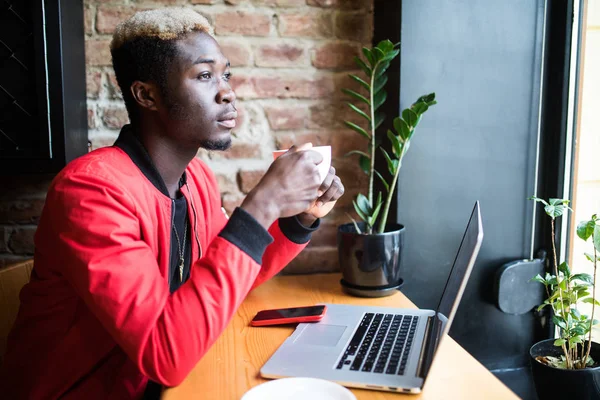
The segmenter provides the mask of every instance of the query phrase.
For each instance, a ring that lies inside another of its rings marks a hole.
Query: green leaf
[[[348,121],[344,121],[344,123],[346,126],[360,134],[366,138],[370,140],[372,138],[371,137],[363,128],[356,124],[352,122]]]
[[[377,78],[383,75],[389,67],[389,62],[384,61],[379,63],[374,73],[375,78]]]
[[[564,280],[561,280],[559,284],[559,288],[563,290],[563,291],[567,290],[567,288],[568,280],[566,279],[562,279]]]
[[[357,113],[364,118],[370,123],[371,122],[371,118],[364,112],[357,107],[351,103],[347,103],[348,106]]]
[[[530,200],[534,200],[535,202],[539,202],[546,206],[549,204],[545,201],[546,200],[533,196],[531,196],[526,199]]]
[[[379,213],[382,205],[382,201],[381,192],[379,192],[376,204],[377,204],[375,208],[369,221],[369,224],[373,226],[374,225],[375,225],[376,220]]]
[[[359,161],[359,165],[362,170],[368,175],[370,174],[371,167],[370,158],[364,156],[360,156]]]
[[[373,86],[374,90],[373,91],[374,94],[376,94],[384,87],[388,80],[388,79],[387,75],[384,75],[376,79],[375,80]]]
[[[344,93],[370,106],[370,102],[367,98],[360,94],[352,90],[343,88],[342,91]]]
[[[578,335],[584,335],[587,333],[585,328],[581,326],[576,326],[575,328],[571,329],[571,332]]]
[[[535,281],[544,284],[546,284],[546,280],[539,274],[536,275],[536,276],[530,279],[530,281]]]
[[[370,161],[370,156],[366,153],[362,151],[356,150],[352,150],[344,155],[344,157],[348,157],[348,156],[356,154],[361,155],[369,159]]]
[[[560,347],[567,342],[566,341],[566,340],[562,338],[558,339],[557,338],[554,342],[554,346]]]
[[[374,110],[376,110],[382,105],[383,105],[387,98],[387,92],[384,90],[382,90],[374,96]]]
[[[578,280],[592,284],[593,284],[593,278],[590,274],[584,273],[578,273],[580,274],[576,274],[571,277],[571,281]]]
[[[398,50],[394,50],[386,54],[385,56],[382,60],[389,62],[390,62],[399,55],[400,51]]]
[[[385,150],[386,149],[381,148],[381,152],[383,153],[384,157],[386,160],[388,167],[388,169],[391,175],[394,176],[396,172],[396,170],[397,162],[395,165],[394,161],[398,162],[396,161],[398,160],[392,160],[389,155]]]
[[[593,263],[594,261],[594,256],[592,254],[588,253],[584,253],[585,257],[591,262]]]
[[[381,112],[382,111],[377,111],[375,114],[375,129],[378,129],[385,120],[386,116],[385,113]]]
[[[424,102],[428,104],[429,105],[433,105],[430,103],[436,104],[435,99],[435,93],[429,93],[431,94],[424,95],[418,98],[417,102]]]
[[[549,200],[549,204],[554,206],[559,205],[563,205],[567,206],[568,205],[570,201],[565,199],[550,198]]]
[[[418,117],[416,113],[410,109],[405,109],[402,113],[402,117],[409,127],[415,127],[417,122]]]
[[[396,117],[393,122],[394,127],[397,133],[402,137],[403,141],[407,140],[410,136],[410,129],[407,123],[402,119],[400,117]]]
[[[363,47],[362,50],[363,53],[366,59],[367,59],[371,66],[374,65],[374,58],[370,49]]]
[[[387,132],[387,136],[390,141],[392,144],[392,148],[393,154],[397,157],[401,156],[400,155],[401,149],[402,144],[400,142],[398,138],[392,131],[388,129]]]
[[[569,345],[572,346],[575,344],[580,343],[582,343],[583,340],[582,340],[581,336],[577,335],[578,336],[574,336],[569,339]]]
[[[587,239],[593,235],[596,224],[594,220],[590,220],[588,221],[581,221],[577,226],[577,230],[576,228],[577,234],[578,236],[585,241],[587,241]]]
[[[544,303],[546,304],[541,304],[541,305],[537,307],[537,310],[538,312],[548,305],[549,304]]]
[[[563,329],[567,329],[567,327],[566,323],[563,318],[560,317],[555,315],[555,316],[552,317],[552,319],[555,325],[556,325]]]
[[[368,217],[366,216],[358,205],[356,201],[357,200],[353,200],[353,205],[355,210],[357,214],[362,220],[366,222],[368,221]]]
[[[368,198],[361,193],[359,193],[356,198],[357,204],[361,210],[366,215],[371,215],[372,209],[372,208],[369,202]]]
[[[581,317],[581,316],[580,312],[576,309],[572,309],[571,312],[572,316],[577,319],[580,319]]]
[[[564,274],[568,279],[571,275],[571,272],[567,263],[568,262],[563,262],[558,266],[558,270]]]
[[[386,39],[379,42],[376,47],[383,51],[385,53],[387,53],[393,50],[395,46],[394,45],[389,39]]]
[[[375,60],[379,61],[383,59],[384,59],[386,54],[380,48],[376,47],[374,49],[373,47],[372,53],[375,59]]]
[[[565,211],[569,208],[565,206],[560,204],[555,205],[549,204],[544,207],[545,212],[553,219],[563,215]]]
[[[387,193],[389,193],[389,184],[387,182],[379,172],[375,170],[374,172],[378,177],[381,181],[385,188]]]
[[[600,302],[591,297],[589,297],[582,300],[584,303],[595,304],[596,306],[600,306]]]
[[[368,91],[372,90],[371,89],[370,85],[358,76],[351,74],[348,75],[348,76],[357,82],[364,88]]]
[[[600,251],[600,226],[596,225],[594,229],[593,240],[594,246],[596,250],[596,251]]]
[[[363,60],[356,56],[354,56],[354,60],[358,67],[370,78],[372,75],[372,69],[368,66],[366,64]]]
[[[417,102],[419,103],[416,103],[411,106],[411,110],[412,110],[418,115],[422,114],[427,111],[429,107],[426,103],[422,102]]]

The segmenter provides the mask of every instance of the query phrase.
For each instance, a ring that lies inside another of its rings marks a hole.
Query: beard
[[[230,148],[232,144],[231,136],[227,138],[219,140],[214,140],[208,139],[201,142],[200,147],[211,151],[224,151]]]

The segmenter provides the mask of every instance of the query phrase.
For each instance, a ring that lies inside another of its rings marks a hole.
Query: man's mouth
[[[235,112],[230,112],[220,117],[217,122],[222,126],[227,128],[230,129],[234,128],[236,125],[237,112],[233,111]]]

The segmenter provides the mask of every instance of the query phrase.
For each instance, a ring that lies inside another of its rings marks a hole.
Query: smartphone
[[[251,326],[264,326],[281,324],[285,324],[305,322],[316,322],[322,319],[326,311],[326,305],[318,305],[316,306],[298,307],[290,308],[263,310],[258,312],[251,322]]]

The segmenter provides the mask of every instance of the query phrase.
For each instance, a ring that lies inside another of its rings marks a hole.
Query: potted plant
[[[585,254],[586,258],[593,263],[594,274],[578,273],[574,275],[566,262],[558,264],[555,245],[555,220],[569,210],[568,200],[551,198],[547,201],[534,197],[529,198],[543,204],[545,212],[551,219],[552,249],[552,274],[548,273],[543,277],[538,274],[532,280],[542,283],[546,289],[547,298],[538,310],[550,305],[553,313],[552,320],[559,332],[558,338],[544,340],[533,345],[530,350],[530,355],[533,377],[539,399],[600,399],[600,345],[592,341],[592,327],[599,322],[593,317],[598,311],[596,307],[600,305],[595,296],[595,289],[598,254],[600,250],[600,228],[598,217],[594,214],[590,220],[580,222],[577,227],[577,236],[586,242],[591,238],[593,254]],[[591,315],[584,314],[578,308],[585,303],[591,304]]]
[[[392,61],[399,53],[398,46],[385,39],[371,49],[363,48],[364,60],[355,56],[355,62],[364,74],[364,78],[351,74],[351,78],[367,92],[366,96],[352,89],[342,89],[343,92],[355,100],[355,104],[349,101],[348,106],[365,121],[362,125],[348,121],[344,121],[348,127],[368,140],[367,151],[353,150],[347,155],[357,155],[360,167],[368,176],[368,190],[367,195],[360,193],[353,201],[354,208],[361,222],[353,221],[338,227],[338,246],[340,266],[344,277],[342,284],[348,292],[359,295],[370,296],[381,296],[390,294],[403,283],[399,275],[403,242],[404,226],[397,224],[388,224],[387,219],[403,158],[408,150],[416,128],[425,112],[436,103],[434,93],[422,96],[413,104],[393,120],[393,129],[387,129],[387,137],[391,145],[391,153],[378,145],[375,133],[385,118],[380,108],[386,100],[385,86],[387,81],[386,71]],[[376,171],[376,157],[384,157],[388,171]],[[385,188],[385,192],[374,193],[374,182],[376,176]]]

